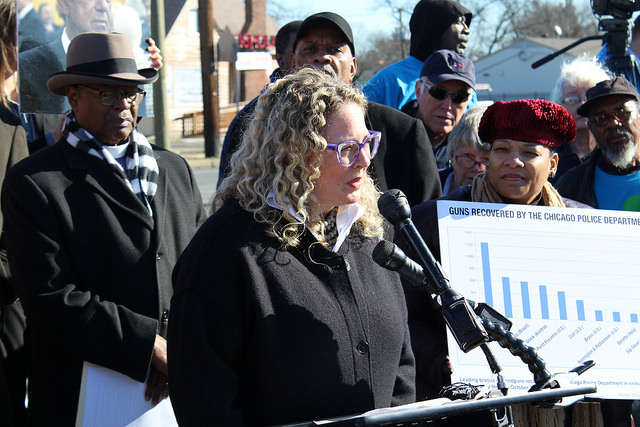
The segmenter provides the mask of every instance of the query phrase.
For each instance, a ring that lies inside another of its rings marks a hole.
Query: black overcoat
[[[414,366],[408,330],[405,302],[398,275],[375,264],[370,256],[376,241],[349,236],[336,253],[324,248],[307,230],[297,248],[284,249],[276,238],[267,236],[263,225],[256,222],[251,215],[232,202],[219,209],[201,228],[181,257],[175,270],[175,285],[168,339],[169,381],[172,403],[180,425],[274,425],[364,412],[371,409],[414,402]]]
[[[185,160],[171,152],[153,147],[159,168],[158,190],[152,202],[153,219],[140,201],[105,161],[80,151],[62,140],[56,144],[39,151],[13,167],[7,177],[2,195],[10,263],[19,296],[24,307],[30,332],[30,352],[29,407],[33,425],[72,425],[75,419],[83,360],[95,363],[125,374],[138,381],[144,381],[149,367],[155,338],[163,313],[168,312],[172,293],[171,273],[176,260],[191,238],[204,216],[201,197],[194,177]]]

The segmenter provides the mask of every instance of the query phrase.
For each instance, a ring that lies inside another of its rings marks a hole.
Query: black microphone
[[[437,294],[443,317],[461,349],[466,352],[488,341],[488,334],[464,297],[450,287],[448,280],[411,220],[411,211],[406,197],[400,190],[394,189],[386,192],[378,199],[378,207],[381,214],[392,224],[401,231],[403,235],[419,258],[419,263],[430,279],[426,284],[431,285],[430,291]]]
[[[373,260],[382,267],[393,271],[397,271],[401,276],[418,286],[423,287],[427,286],[426,281],[426,277],[422,267],[417,263],[406,256],[402,250],[398,246],[391,242],[386,240],[381,240],[376,246],[373,251],[372,256]]]
[[[435,259],[411,220],[411,211],[406,196],[399,190],[393,189],[382,194],[378,200],[378,207],[381,214],[385,218],[393,225],[400,230],[418,258],[419,263],[429,275],[436,292],[440,293],[450,288],[448,281],[441,268]]]

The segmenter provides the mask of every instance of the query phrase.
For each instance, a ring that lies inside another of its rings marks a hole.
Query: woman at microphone
[[[556,149],[564,143],[574,140],[576,133],[576,125],[572,116],[564,107],[549,101],[538,99],[527,99],[507,102],[496,102],[485,111],[479,125],[479,135],[481,140],[491,144],[487,170],[474,178],[472,184],[460,187],[441,199],[493,203],[539,205],[559,207],[588,207],[580,203],[562,197],[547,180],[556,173],[558,165]],[[403,284],[409,312],[409,323],[416,362],[416,391],[418,400],[436,397],[443,386],[450,384],[450,376],[453,371],[448,355],[445,324],[440,313],[433,308],[426,293],[410,284]],[[436,200],[431,200],[412,208],[412,220],[436,259],[440,262],[440,252]],[[395,242],[411,257],[413,252],[398,232]]]
[[[317,70],[304,69],[271,84],[259,98],[255,113],[240,147],[231,160],[231,171],[213,198],[213,214],[198,231],[174,270],[174,293],[168,331],[170,395],[178,422],[182,425],[277,425],[361,413],[371,409],[415,402],[413,355],[410,346],[405,302],[399,276],[375,264],[370,255],[383,234],[383,221],[375,205],[379,194],[366,170],[377,150],[381,135],[365,126],[366,100],[359,90]]]

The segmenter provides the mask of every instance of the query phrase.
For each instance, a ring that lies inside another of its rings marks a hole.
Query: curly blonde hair
[[[253,214],[255,220],[266,225],[268,234],[275,236],[286,246],[297,247],[306,224],[320,237],[320,241],[324,243],[324,222],[317,211],[318,203],[313,193],[314,181],[321,178],[320,169],[322,154],[328,144],[320,132],[327,123],[327,117],[345,104],[355,104],[362,108],[364,115],[367,103],[361,91],[337,78],[313,69],[304,69],[270,84],[258,100],[255,111],[241,144],[230,160],[231,173],[223,182],[212,200],[212,212],[216,211],[232,199],[238,200],[243,209]],[[383,232],[382,219],[376,205],[379,194],[371,178],[366,173],[359,202],[366,212],[351,229],[363,237],[381,238]],[[267,204],[267,195],[274,191],[275,200],[284,210],[275,209]]]

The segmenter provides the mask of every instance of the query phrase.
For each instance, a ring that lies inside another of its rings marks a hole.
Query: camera
[[[591,0],[592,13],[597,16],[608,15],[618,19],[630,19],[634,11],[640,10],[640,0]]]

